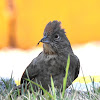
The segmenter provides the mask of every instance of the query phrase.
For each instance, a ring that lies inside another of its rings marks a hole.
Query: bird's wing
[[[38,74],[39,72],[36,62],[36,58],[32,60],[32,61],[25,70],[21,78],[21,84],[24,82],[22,81],[26,79],[24,78],[28,78],[27,75],[26,70],[27,70],[29,78],[30,78],[30,80],[34,79]]]
[[[78,58],[77,63],[77,65],[75,71],[75,75],[74,79],[76,79],[78,76],[80,68],[80,62]]]

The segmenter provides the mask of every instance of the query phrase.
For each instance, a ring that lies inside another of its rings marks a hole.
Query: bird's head
[[[63,50],[69,48],[70,47],[70,43],[65,34],[65,32],[63,28],[62,30],[60,23],[61,25],[61,22],[56,21],[50,22],[46,25],[46,26],[44,30],[43,36],[44,35],[42,39],[40,40],[38,44],[41,42],[43,43],[43,47],[44,51],[43,49],[44,53],[49,54],[55,54],[61,52],[63,52]]]

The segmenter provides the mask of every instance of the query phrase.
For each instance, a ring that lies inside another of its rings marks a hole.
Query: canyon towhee
[[[67,86],[66,88],[70,85],[71,85],[74,80],[78,77],[80,67],[80,63],[78,57],[75,55],[74,54],[69,41],[65,34],[65,33],[64,29],[61,28],[60,23],[61,22],[56,21],[50,22],[49,22],[46,26],[44,30],[44,35],[42,39],[40,40],[38,44],[41,42],[43,43],[43,51],[34,59],[32,61],[27,68],[26,67],[30,80],[33,80],[35,82],[41,83],[43,87],[47,90],[49,90],[48,85],[50,86],[51,84],[51,80],[50,80],[51,75],[52,75],[54,82],[55,87],[60,88],[63,84],[63,79],[65,76],[65,72],[67,62],[68,54],[70,54],[70,64],[68,74],[67,82]],[[21,85],[23,82],[23,80],[26,81],[25,78],[27,78],[27,75],[25,70],[24,72],[21,79]],[[33,86],[34,90],[36,87],[34,84]]]

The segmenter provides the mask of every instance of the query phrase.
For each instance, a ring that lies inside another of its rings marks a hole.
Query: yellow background
[[[16,43],[16,47],[19,47],[25,49],[32,48],[30,47],[36,46],[37,42],[42,38],[44,29],[46,24],[50,21],[57,20],[62,22],[62,27],[65,28],[66,34],[72,44],[78,44],[85,43],[91,41],[99,41],[100,39],[100,0],[8,0],[10,2],[14,1],[16,2],[13,2],[14,8],[13,12],[9,10],[7,6],[7,0],[1,0],[0,1],[0,48],[11,45],[9,42],[9,35],[11,34],[13,35],[14,33],[13,39],[14,37]],[[12,18],[13,19],[15,20],[14,23],[16,22],[15,28],[13,29],[13,25],[10,26],[12,27],[9,27],[9,20],[10,22]],[[14,30],[15,31],[11,32],[11,29]],[[9,33],[9,28],[10,28],[10,32]]]

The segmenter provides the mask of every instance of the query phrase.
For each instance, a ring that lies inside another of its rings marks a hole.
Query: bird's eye
[[[59,38],[59,35],[56,34],[54,37],[57,39]]]

